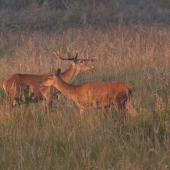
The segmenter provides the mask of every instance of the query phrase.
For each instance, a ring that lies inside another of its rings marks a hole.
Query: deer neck
[[[65,82],[69,84],[72,84],[79,73],[81,71],[77,70],[77,69],[75,64],[73,62],[70,67],[64,72],[60,74],[61,79]]]
[[[75,87],[66,83],[58,76],[58,78],[57,76],[54,82],[53,86],[59,90],[62,94],[71,99],[73,99],[75,95]]]

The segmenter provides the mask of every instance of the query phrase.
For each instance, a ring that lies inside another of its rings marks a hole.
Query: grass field
[[[109,24],[102,27],[71,28],[65,31],[59,30],[50,32],[40,31],[2,31],[0,35],[0,82],[4,81],[6,78],[15,73],[31,73],[38,74],[51,72],[53,68],[57,69],[60,67],[63,73],[70,65],[70,61],[62,61],[56,58],[52,53],[55,50],[60,51],[60,55],[66,57],[66,48],[68,47],[73,54],[78,51],[78,58],[92,58],[96,56],[95,69],[80,74],[76,79],[74,84],[78,84],[86,82],[102,82],[121,81],[136,86],[138,92],[132,100],[133,104],[137,111],[141,113],[139,117],[134,118],[129,116],[118,124],[119,114],[113,107],[107,118],[103,118],[103,114],[104,110],[97,110],[92,113],[86,112],[81,120],[79,117],[79,108],[71,101],[64,97],[53,103],[53,108],[50,115],[43,114],[41,101],[36,104],[30,104],[25,113],[23,105],[9,112],[7,97],[1,89],[0,106],[0,169],[57,169],[62,170],[69,169],[85,169],[128,170],[132,169],[137,170],[157,169],[166,170],[170,169],[170,105],[170,50],[169,46],[170,42],[170,27],[165,25],[142,25],[116,26]]]

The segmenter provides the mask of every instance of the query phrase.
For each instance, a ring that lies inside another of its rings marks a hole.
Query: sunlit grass
[[[1,82],[14,73],[33,73],[37,74],[51,72],[53,68],[60,67],[62,72],[70,66],[70,61],[62,61],[53,56],[52,52],[56,50],[60,51],[61,56],[67,56],[66,51],[67,45],[73,54],[78,51],[78,58],[92,58],[96,56],[95,69],[80,74],[76,79],[74,84],[86,82],[112,82],[119,81],[128,83],[136,86],[137,92],[132,101],[133,105],[141,115],[135,118],[129,116],[125,119],[120,120],[118,112],[113,107],[106,117],[104,109],[90,111],[86,111],[81,118],[79,109],[74,103],[65,97],[61,97],[58,101],[54,101],[52,110],[50,114],[44,114],[41,101],[35,104],[30,104],[25,113],[25,106],[23,105],[14,109],[10,112],[7,99],[3,91],[0,88],[0,169],[97,169],[144,169],[169,169],[170,165],[169,160],[170,156],[169,152],[170,148],[169,142],[170,134],[170,111],[169,107],[170,97],[169,82],[170,70],[170,61],[169,52],[170,34],[169,27],[145,26],[138,26],[122,27],[121,30],[116,27],[99,28],[97,29],[90,27],[82,29],[69,29],[65,31],[46,33],[41,31],[37,32],[17,32],[0,35],[0,80]]]

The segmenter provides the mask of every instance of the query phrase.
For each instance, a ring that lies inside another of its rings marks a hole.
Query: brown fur
[[[57,95],[60,93],[59,90],[53,87],[40,87],[39,83],[50,76],[52,74],[42,74],[38,75],[28,74],[14,74],[7,78],[1,85],[2,89],[4,90],[9,97],[11,109],[15,105],[15,101],[14,99],[15,97],[24,99],[23,90],[27,84],[30,85],[30,93],[35,92],[34,99],[44,100],[43,101],[46,112],[52,107],[52,99]],[[91,59],[78,60],[76,57],[76,59],[66,71],[61,74],[61,76],[62,80],[70,84],[72,84],[74,80],[79,73],[93,68],[93,67],[88,66],[88,65],[95,60]]]
[[[51,86],[51,85],[55,87],[62,93],[67,97],[75,101],[75,102],[80,109],[101,108],[109,107],[111,105],[115,105],[120,112],[121,114],[126,115],[126,105],[131,106],[130,103],[130,99],[132,96],[133,91],[137,91],[135,87],[125,83],[119,82],[114,82],[94,83],[86,83],[74,86],[68,84],[63,81],[60,77],[55,75],[55,71],[53,71],[53,75],[48,78],[41,83],[44,86]],[[139,114],[136,112],[132,114],[135,116]],[[133,107],[128,107],[131,108]]]

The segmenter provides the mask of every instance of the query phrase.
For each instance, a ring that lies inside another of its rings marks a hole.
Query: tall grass
[[[170,39],[170,27],[157,25],[150,26],[134,25],[121,27],[107,25],[104,27],[71,28],[66,31],[61,31],[45,32],[41,31],[3,32],[0,36],[0,83],[9,76],[15,73],[30,73],[39,74],[49,72],[54,68],[60,67],[62,71],[66,70],[70,65],[70,61],[62,61],[54,57],[52,53],[55,49],[60,51],[61,56],[66,56],[66,47],[68,46],[74,55],[78,50],[79,58],[91,58],[96,57],[95,67],[92,71],[88,71],[80,74],[77,78],[74,84],[86,82],[94,82],[119,81],[128,83],[136,86],[138,91],[133,100],[133,105],[141,114],[138,118],[133,118],[129,116],[121,122],[118,121],[119,117],[118,113],[113,107],[107,118],[103,117],[104,110],[96,110],[91,113],[87,112],[83,115],[82,119],[79,118],[79,110],[73,102],[64,97],[59,100],[54,102],[52,111],[49,115],[45,115],[42,111],[41,102],[29,106],[27,112],[24,112],[24,105],[17,108],[9,112],[6,96],[1,89],[0,108],[0,169],[108,169],[144,169],[169,169],[170,149],[169,141],[170,135],[170,117],[169,113],[170,93],[169,87],[170,65],[169,49]]]

